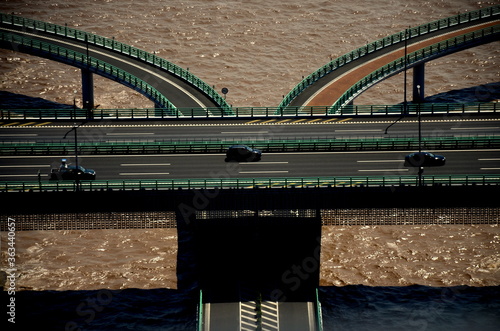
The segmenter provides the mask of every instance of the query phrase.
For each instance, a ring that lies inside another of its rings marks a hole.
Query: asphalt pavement
[[[253,178],[298,177],[349,176],[388,176],[417,175],[417,169],[404,167],[404,156],[413,151],[382,151],[378,152],[344,152],[264,153],[260,162],[224,162],[225,154],[186,154],[152,155],[84,155],[79,157],[79,165],[96,170],[98,180],[159,179],[203,178]],[[474,174],[478,175],[496,174],[500,173],[500,150],[446,150],[448,151],[433,151],[446,157],[446,165],[442,167],[429,167],[424,170],[424,175],[459,175]],[[74,156],[62,155],[60,156],[14,156],[0,157],[0,180],[37,180],[39,170],[42,180],[47,180],[51,168],[59,166],[61,158],[67,158],[70,163],[75,163]]]
[[[270,140],[274,139],[357,138],[371,138],[418,137],[418,123],[415,117],[396,121],[398,117],[378,119],[353,118],[292,119],[234,120],[189,121],[96,121],[88,122],[80,126],[78,130],[78,142],[88,141],[97,142],[130,141],[199,141],[205,140],[226,141],[242,139]],[[426,117],[422,118],[422,137],[446,137],[491,136],[500,134],[500,118],[492,113],[488,115],[460,117],[451,116]],[[29,125],[25,124],[31,122],[0,121],[0,139],[3,143],[10,142],[64,142],[63,137],[74,126],[75,122],[34,122]],[[44,124],[37,126],[36,123]]]

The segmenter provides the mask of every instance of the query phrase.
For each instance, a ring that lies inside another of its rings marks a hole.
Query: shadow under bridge
[[[193,262],[196,270],[191,279],[183,278],[178,285],[182,287],[197,284],[200,290],[200,301],[198,322],[200,330],[232,331],[237,330],[283,330],[290,331],[321,330],[321,313],[317,293],[319,282],[319,264],[321,245],[321,220],[318,211],[314,210],[250,211],[252,210],[234,211],[207,210],[194,213],[187,218],[178,211],[177,218],[179,238],[179,259]],[[184,275],[189,274],[178,263],[178,272]]]

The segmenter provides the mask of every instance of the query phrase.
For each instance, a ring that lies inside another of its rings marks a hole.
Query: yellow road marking
[[[322,118],[316,118],[318,119],[314,119],[307,122],[310,123],[316,122],[322,120]]]
[[[326,123],[327,122],[335,121],[338,119],[336,118],[333,118],[329,119],[324,121],[322,121]]]
[[[343,122],[353,119],[351,118],[348,118],[340,120],[337,122]]]
[[[27,123],[21,124],[18,126],[26,126],[31,125],[37,122],[29,122]]]
[[[247,122],[246,123],[248,124],[258,122],[261,120],[259,119],[255,120],[254,120]]]
[[[307,120],[305,119],[301,119],[293,121],[293,123],[297,123]]]
[[[13,122],[11,123],[5,124],[2,126],[10,126],[19,124],[19,122]]]
[[[36,124],[33,126],[41,126],[46,125],[52,123],[50,122],[44,122],[42,123]]]

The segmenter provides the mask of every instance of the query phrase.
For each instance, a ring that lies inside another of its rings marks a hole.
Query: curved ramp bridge
[[[186,222],[182,214],[177,214],[180,259],[193,261],[196,268],[196,277],[193,281],[200,286],[199,314],[198,318],[199,330],[234,331],[266,330],[271,331],[321,331],[321,314],[317,291],[319,284],[319,264],[321,245],[321,218],[317,210],[242,210],[236,211],[213,210],[198,212]]]
[[[278,109],[278,113],[286,113],[292,110],[301,109],[306,112],[310,109],[321,109],[321,105],[331,114],[345,114],[342,109],[351,103],[355,98],[372,86],[400,72],[413,68],[413,81],[412,96],[414,102],[421,103],[424,97],[425,81],[425,63],[434,59],[470,48],[500,40],[500,6],[495,6],[462,14],[408,29],[363,46],[328,63],[301,81],[283,100]]]
[[[137,91],[151,100],[159,111],[164,111],[167,116],[182,116],[180,108],[189,109],[190,115],[207,116],[207,111],[220,116],[230,108],[223,98],[210,86],[186,70],[155,55],[114,40],[64,26],[57,25],[7,14],[0,13],[0,47],[41,57],[76,67],[82,70],[82,91],[84,108],[90,110],[94,108],[93,73],[120,83]],[[192,109],[197,109],[198,113],[194,114]]]

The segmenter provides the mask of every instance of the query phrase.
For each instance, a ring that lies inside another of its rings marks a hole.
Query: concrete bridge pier
[[[82,81],[82,90],[83,108],[89,111],[90,112],[94,107],[94,91],[93,78],[93,74],[90,70],[86,69],[81,69]]]
[[[416,65],[413,69],[413,89],[412,98],[414,103],[422,103],[424,102],[425,92],[424,94],[425,86],[425,63],[423,63]]]

